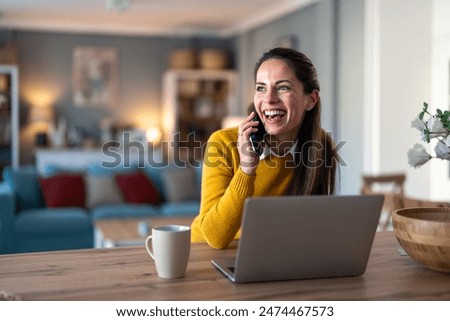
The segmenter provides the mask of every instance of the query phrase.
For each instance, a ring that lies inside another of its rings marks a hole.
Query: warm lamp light
[[[31,108],[30,121],[32,123],[43,123],[47,124],[51,121],[53,116],[52,111],[49,107],[45,106],[34,106]]]
[[[32,125],[36,132],[36,145],[41,146],[47,146],[47,135],[49,125],[52,121],[53,115],[51,108],[45,105],[36,105],[31,108],[30,117],[30,121]]]
[[[151,142],[155,145],[161,144],[160,143],[162,138],[162,134],[160,129],[157,127],[151,127],[146,130],[146,136],[147,142]]]

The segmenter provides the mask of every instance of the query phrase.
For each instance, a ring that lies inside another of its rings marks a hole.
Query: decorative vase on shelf
[[[66,121],[63,117],[59,118],[58,123],[56,128],[52,126],[49,130],[49,132],[51,139],[52,147],[59,148],[63,148],[66,144],[66,130],[67,126]]]

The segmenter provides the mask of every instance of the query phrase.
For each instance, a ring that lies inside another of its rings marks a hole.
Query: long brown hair
[[[319,97],[316,105],[309,111],[305,111],[305,115],[297,136],[296,167],[288,193],[294,195],[308,195],[333,194],[335,189],[335,184],[337,164],[338,159],[334,148],[334,143],[331,137],[321,128],[321,102]],[[316,69],[309,58],[302,53],[292,49],[284,48],[274,48],[265,52],[255,65],[254,74],[255,80],[258,71],[262,63],[270,59],[279,59],[286,63],[292,70],[298,79],[303,85],[306,94],[310,94],[315,90],[320,91],[320,86],[318,81]]]

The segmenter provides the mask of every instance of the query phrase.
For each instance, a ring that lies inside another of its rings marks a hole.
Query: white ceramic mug
[[[190,252],[190,246],[191,232],[189,226],[175,225],[166,225],[152,228],[152,233],[146,240],[146,249],[155,262],[157,272],[159,277],[169,279],[184,277],[186,270]]]

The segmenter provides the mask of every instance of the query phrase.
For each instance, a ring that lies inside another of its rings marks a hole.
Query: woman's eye
[[[285,85],[281,85],[276,89],[281,90],[289,90],[289,87]]]
[[[257,86],[256,89],[256,91],[260,92],[265,91],[265,87],[261,86]]]

